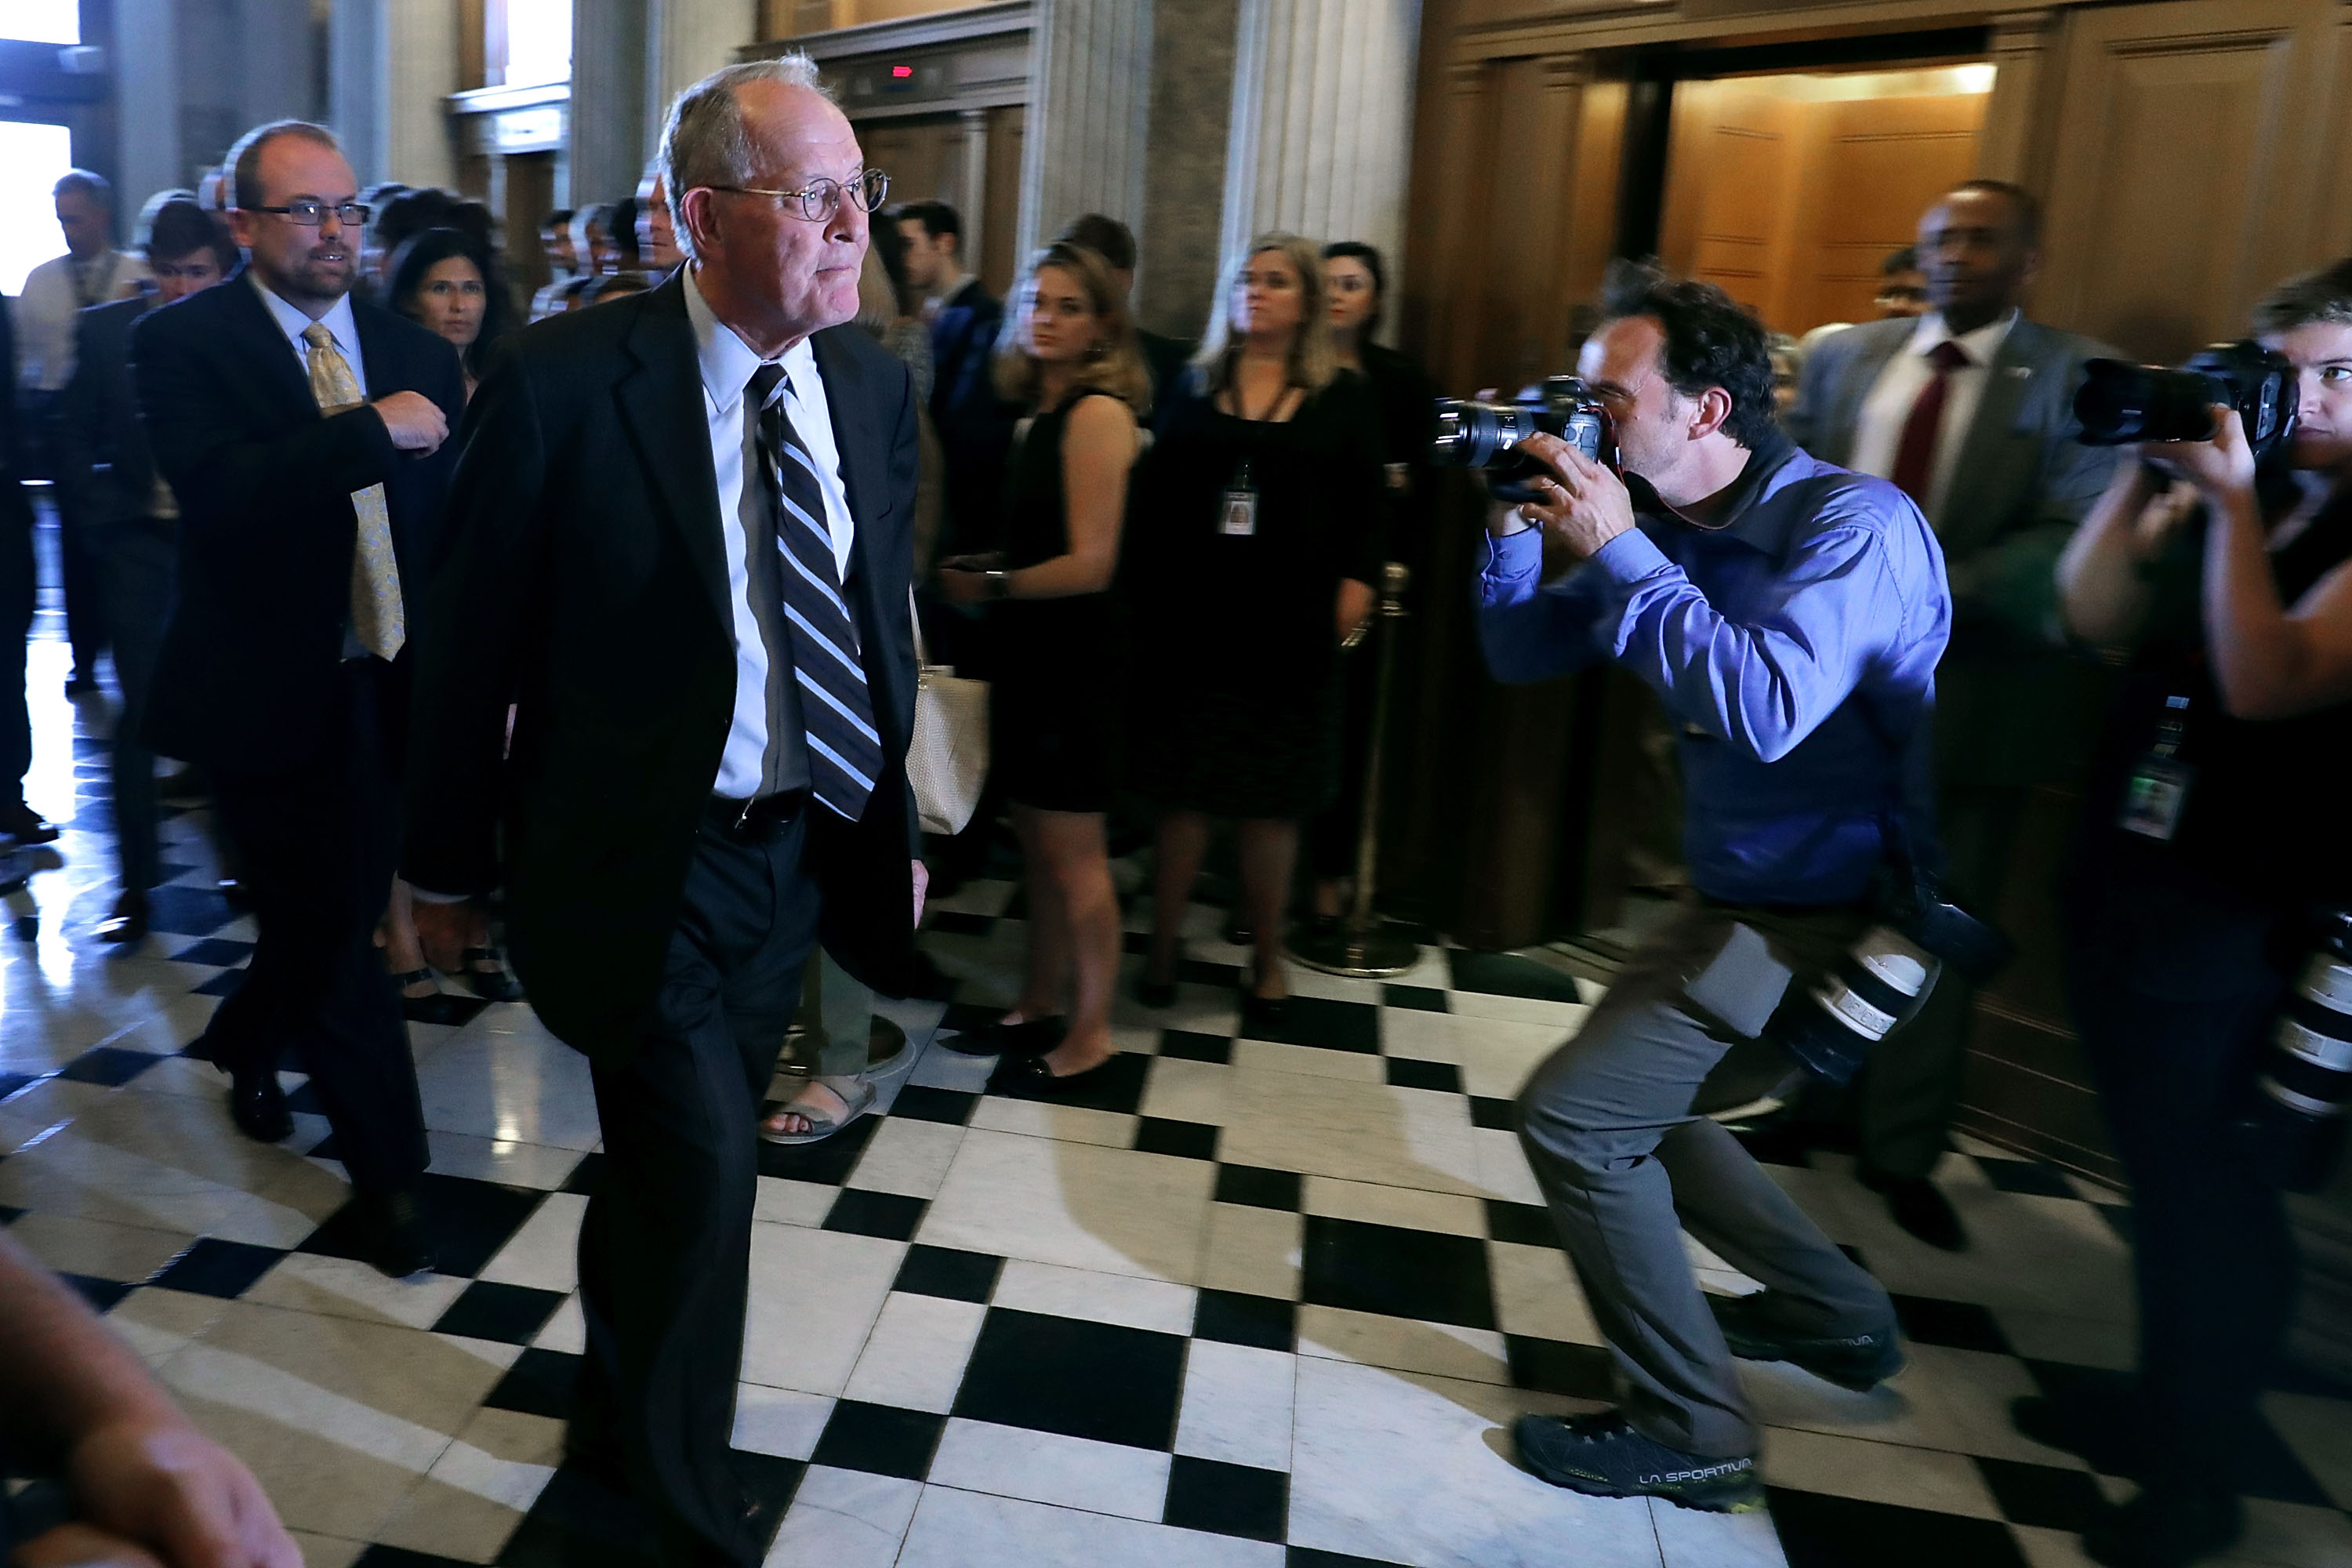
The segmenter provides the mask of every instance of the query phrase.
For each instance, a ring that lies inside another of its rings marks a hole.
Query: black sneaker
[[[1767,1501],[1753,1457],[1721,1458],[1693,1455],[1662,1445],[1633,1429],[1620,1412],[1565,1417],[1523,1415],[1513,1426],[1518,1456],[1528,1468],[1549,1483],[1588,1495],[1605,1497],[1654,1496],[1694,1510],[1737,1513],[1762,1508]]]
[[[2083,1535],[2083,1552],[2094,1561],[2113,1568],[2184,1568],[2223,1552],[2241,1539],[2244,1526],[2242,1506],[2235,1494],[2217,1489],[2182,1486],[2152,1489],[2094,1521]]]
[[[1790,1363],[1826,1381],[1854,1392],[1867,1392],[1902,1370],[1906,1362],[1895,1330],[1844,1336],[1802,1336],[1790,1333],[1772,1322],[1768,1290],[1736,1298],[1709,1295],[1706,1299],[1733,1355],[1744,1360]]]

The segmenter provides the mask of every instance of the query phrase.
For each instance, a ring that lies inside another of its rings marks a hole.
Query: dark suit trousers
[[[172,525],[150,519],[106,524],[100,532],[100,562],[107,622],[112,630],[115,667],[122,700],[111,746],[111,779],[121,886],[127,891],[145,891],[158,882],[156,754],[140,740],[175,581],[176,543]]]
[[[0,805],[22,802],[22,786],[32,759],[31,729],[26,694],[27,640],[36,608],[37,581],[31,507],[16,478],[0,469]]]
[[[680,915],[654,1012],[634,1058],[595,1062],[593,1072],[607,1163],[583,1219],[578,1262],[587,1342],[569,1450],[604,1475],[625,1475],[657,1534],[664,1562],[758,1564],[764,1547],[745,1530],[745,1500],[730,1457],[744,1327],[758,1163],[757,1116],[793,1012],[820,911],[817,883],[802,864],[805,823],[798,818],[740,837],[709,816],[699,826]]]
[[[365,658],[345,661],[320,751],[299,769],[257,775],[215,769],[215,801],[254,902],[259,938],[244,984],[220,1005],[206,1036],[215,1062],[232,1068],[276,1063],[289,1046],[321,1102],[356,1188],[385,1193],[410,1184],[429,1163],[416,1079],[399,1002],[373,935],[387,905],[397,858],[396,779],[381,700],[386,667]]]
[[[100,544],[91,521],[72,485],[61,484],[55,488],[59,519],[59,558],[68,635],[78,679],[96,680],[98,657],[110,642],[102,595]]]

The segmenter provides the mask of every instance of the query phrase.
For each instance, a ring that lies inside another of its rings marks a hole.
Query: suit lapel
[[[2010,510],[1988,491],[2013,478],[2001,459],[2024,398],[2033,384],[2036,341],[2032,324],[2021,318],[2011,326],[1996,354],[1956,460],[1937,526],[1948,552],[1969,549],[1979,528],[2004,521]]]
[[[301,414],[312,421],[321,417],[300,362],[278,323],[258,293],[258,282],[242,271],[220,288],[230,295],[230,309],[244,324],[241,330],[264,339],[275,352],[260,353],[257,358],[257,373],[269,395],[286,406],[289,415]],[[239,349],[237,358],[246,357]],[[362,355],[368,352],[363,342]]]
[[[735,620],[729,593],[723,531],[728,522],[720,518],[700,369],[679,277],[643,297],[642,306],[627,300],[603,309],[634,309],[636,316],[625,343],[636,366],[615,388],[623,420],[630,432],[648,483],[679,535],[712,608],[731,638]]]
[[[395,352],[394,336],[387,330],[388,319],[364,301],[353,300],[353,320],[362,362],[362,373],[372,383],[362,389],[370,399],[379,398],[395,391],[408,389],[401,374],[405,367],[395,363],[401,356]]]
[[[1832,460],[1842,466],[1852,458],[1853,435],[1859,427],[1864,405],[1891,361],[1910,341],[1910,331],[1873,331],[1867,343],[1856,354],[1849,374],[1844,380],[1833,428],[1846,434],[1846,450]]]
[[[852,556],[853,574],[869,587],[875,577],[874,510],[885,489],[879,470],[869,407],[873,392],[860,364],[842,346],[835,333],[850,329],[834,329],[817,333],[810,340],[824,388],[836,450],[840,455],[849,509],[856,526]],[[870,596],[861,589],[860,599]]]

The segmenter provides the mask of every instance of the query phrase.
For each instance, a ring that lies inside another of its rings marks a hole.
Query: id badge
[[[1259,493],[1244,481],[1224,490],[1220,516],[1219,532],[1223,535],[1233,537],[1254,537]]]
[[[2143,760],[2127,784],[2117,825],[2124,830],[2161,842],[2170,842],[2177,831],[2194,775],[2194,769],[2173,759],[2152,755]]]

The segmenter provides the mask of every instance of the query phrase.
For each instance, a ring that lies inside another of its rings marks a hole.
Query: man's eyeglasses
[[[805,221],[823,223],[835,217],[845,192],[862,211],[871,214],[886,203],[890,183],[887,173],[869,168],[856,174],[846,184],[821,177],[801,190],[780,190],[727,185],[708,187],[718,191],[767,197],[789,204],[786,210],[794,210]]]
[[[364,227],[373,209],[366,204],[346,203],[331,207],[317,200],[303,198],[280,205],[267,205],[247,208],[243,210],[284,216],[295,225],[307,227],[320,227],[331,211],[342,226],[350,228]]]

